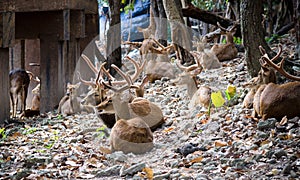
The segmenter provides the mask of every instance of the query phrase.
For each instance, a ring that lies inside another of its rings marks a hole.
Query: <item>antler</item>
[[[176,63],[177,67],[181,70],[185,72],[190,73],[191,71],[195,71],[196,72],[192,74],[200,74],[203,68],[202,67],[200,63],[200,60],[196,58],[195,58],[196,60],[196,64],[191,65],[187,67],[182,65],[178,60]]]
[[[96,76],[98,74],[99,70],[94,66],[90,60],[86,55],[82,54],[82,57],[87,64],[94,73]]]
[[[267,65],[269,65],[279,72],[281,74],[287,78],[292,80],[299,81],[300,81],[300,77],[292,75],[285,71],[283,68],[285,58],[284,58],[277,64],[274,63],[275,60],[279,58],[282,52],[282,46],[280,43],[278,46],[279,49],[277,54],[271,60],[265,52],[265,50],[260,45],[259,47],[262,53],[264,52],[265,53],[261,58],[259,61],[264,68]]]

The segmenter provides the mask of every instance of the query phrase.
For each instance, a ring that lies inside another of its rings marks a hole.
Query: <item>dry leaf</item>
[[[285,115],[280,122],[279,124],[282,126],[286,124],[288,121],[287,117]]]
[[[218,140],[216,141],[215,142],[215,147],[223,147],[228,145],[227,142],[222,141]]]
[[[104,154],[111,154],[112,153],[110,149],[102,146],[100,146],[99,150]]]
[[[204,159],[202,158],[204,157],[201,156],[197,157],[191,160],[190,162],[193,163],[197,163],[202,161]]]
[[[153,178],[153,170],[151,168],[145,167],[145,169],[144,167],[142,171],[145,173],[145,178],[152,180]]]
[[[162,131],[166,133],[173,131],[175,128],[173,127],[169,127],[171,128],[168,128],[164,130]]]

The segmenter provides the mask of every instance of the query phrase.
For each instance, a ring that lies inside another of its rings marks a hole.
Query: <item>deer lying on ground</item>
[[[208,49],[205,48],[205,45],[207,42],[205,37],[204,37],[196,43],[194,44],[197,48],[197,51],[192,51],[190,52],[194,57],[197,60],[195,61],[199,61],[204,70],[207,70],[219,68],[222,66],[218,59],[216,55],[212,50]]]
[[[131,88],[140,89],[135,92],[144,92],[138,86],[133,85],[134,79],[133,79],[117,67],[117,66],[113,65],[112,66],[126,81],[128,83],[120,87],[109,85],[115,82],[108,83],[110,82],[102,82],[103,85],[108,88],[114,92],[112,99],[113,106],[116,113],[117,119],[123,119],[127,120],[135,117],[139,117],[145,121],[149,126],[151,130],[155,130],[158,127],[164,123],[164,118],[161,109],[157,105],[153,103],[148,100],[141,97],[134,97],[134,99],[130,93],[125,93],[125,91]],[[140,74],[143,70],[140,66],[135,73]],[[139,94],[143,96],[143,93]],[[116,82],[114,83],[121,84]]]
[[[276,118],[281,118],[285,116],[289,118],[297,116],[300,116],[300,110],[299,112],[300,102],[300,82],[290,82],[280,85],[276,84],[272,83],[265,84],[260,86],[255,94],[254,98],[253,103],[254,110],[252,115],[255,117],[258,115],[265,119],[273,117]],[[279,52],[274,58],[270,59],[267,54],[264,54],[259,61],[264,62],[289,79],[297,81],[300,81],[300,77],[294,76],[288,73],[283,69],[284,59],[278,64],[275,64],[274,61],[279,58],[281,53],[282,49],[281,45],[279,45]]]
[[[12,117],[16,117],[17,109],[17,108],[20,102],[21,104],[21,112],[22,114],[25,110],[26,106],[26,102],[28,91],[28,89],[30,81],[30,77],[26,71],[22,69],[16,69],[11,71],[10,71],[9,75],[10,83],[10,97],[12,105]]]
[[[196,79],[196,75],[201,73],[202,69],[201,65],[200,64],[198,60],[197,63],[188,67],[186,67],[182,65],[178,62],[177,63],[178,68],[182,70],[184,72],[173,82],[177,85],[186,85],[187,87],[187,93],[190,99],[190,102],[188,106],[190,110],[191,109],[192,109],[199,104],[207,108],[209,107],[211,96],[211,88],[207,86],[200,86],[198,89],[198,84]]]
[[[145,122],[145,121],[138,117],[137,117],[130,119],[126,120],[122,119],[118,120],[111,130],[110,139],[111,150],[114,151],[122,151],[125,153],[130,153],[141,154],[151,150],[153,147],[153,135],[149,127]]]
[[[66,94],[60,101],[58,109],[58,113],[62,113],[64,115],[69,115],[76,114],[74,113],[85,111],[89,113],[94,111],[93,110],[91,107],[86,106],[82,106],[80,102],[81,102],[81,98],[80,98],[78,93],[78,89],[81,83],[80,82],[74,85],[69,83],[67,85],[67,90]]]
[[[233,59],[237,56],[238,52],[237,48],[236,48],[234,43],[233,34],[235,33],[237,24],[236,23],[228,30],[223,27],[218,23],[218,26],[221,30],[221,35],[225,35],[226,37],[226,44],[215,44],[211,49],[215,54],[219,60],[220,62]]]
[[[274,69],[267,64],[261,60],[259,60],[261,66],[261,70],[259,71],[258,76],[251,79],[249,83],[248,83],[244,85],[250,87],[250,90],[245,97],[243,103],[243,107],[247,108],[249,109],[253,107],[253,103],[254,97],[257,91],[261,85],[267,84],[273,82],[271,83],[276,83],[276,75]],[[260,46],[260,49],[262,56],[266,56],[266,52]],[[277,59],[280,56],[281,52],[281,48],[280,48],[278,53],[277,54],[273,59]]]
[[[145,69],[145,73],[148,77],[150,83],[154,82],[155,80],[159,80],[163,77],[167,77],[171,79],[175,78],[175,74],[174,67],[171,63],[169,59],[168,55],[170,51],[173,47],[172,45],[165,47],[156,40],[150,37],[146,39],[141,43],[137,42],[124,42],[127,44],[136,45],[140,45],[140,54],[142,58],[142,60],[147,62]]]

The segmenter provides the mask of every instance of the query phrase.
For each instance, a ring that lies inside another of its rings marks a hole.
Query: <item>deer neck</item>
[[[190,99],[192,98],[195,93],[198,89],[197,85],[198,85],[195,77],[191,78],[191,79],[187,84],[187,92]]]
[[[233,35],[231,34],[226,34],[226,42],[227,44],[232,43],[234,42]]]
[[[117,93],[112,97],[112,101],[115,112],[118,118],[125,119],[125,120],[130,119],[130,114],[128,104],[129,104],[129,100],[127,98],[123,98],[122,100],[122,94],[118,93]]]

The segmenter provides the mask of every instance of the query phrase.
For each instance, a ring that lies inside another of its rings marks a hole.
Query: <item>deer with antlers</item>
[[[217,23],[219,28],[221,29],[221,35],[225,35],[226,37],[226,44],[215,44],[211,49],[215,54],[219,60],[220,62],[233,59],[237,56],[238,51],[234,43],[233,34],[235,33],[237,24],[236,22],[230,29],[227,29],[223,27],[218,23]]]
[[[145,83],[147,79],[144,78],[143,83],[139,86],[134,85],[133,82],[137,79],[138,75],[142,72],[145,61],[142,66],[137,66],[137,62],[132,59],[127,57],[135,66],[135,72],[133,76],[130,76],[122,71],[117,66],[113,65],[112,66],[120,75],[126,82],[126,84],[120,87],[116,87],[117,84],[123,84],[123,81],[105,82],[103,80],[102,84],[108,88],[113,91],[112,101],[114,109],[116,113],[117,119],[130,119],[135,117],[139,117],[145,121],[153,131],[162,124],[164,123],[163,115],[161,109],[155,104],[144,98],[140,97],[135,97],[133,98],[131,94],[125,93],[128,89],[132,88],[136,89],[136,96],[143,96],[143,88]]]
[[[206,86],[202,86],[198,87],[198,84],[196,79],[196,75],[201,73],[202,69],[201,65],[198,58],[197,64],[191,65],[187,67],[186,67],[180,64],[182,63],[177,62],[177,67],[183,71],[183,73],[179,75],[179,77],[173,81],[176,85],[186,85],[187,87],[187,93],[190,99],[190,103],[188,105],[189,109],[193,109],[195,106],[200,105],[205,107],[208,108],[210,103],[211,89],[210,87]]]
[[[273,62],[278,59],[282,51],[282,45],[278,45],[279,50],[276,56],[271,59],[267,55],[262,47],[260,47],[261,51],[265,54],[260,59],[262,66],[267,66],[267,65],[271,67],[287,78],[297,82],[290,82],[283,84],[275,84],[271,82],[270,83],[261,85],[257,90],[254,96],[253,102],[253,106],[254,110],[252,115],[255,117],[258,115],[262,117],[262,119],[266,119],[272,117],[277,118],[281,118],[285,116],[289,118],[294,117],[300,115],[299,106],[300,108],[300,77],[294,76],[288,73],[283,69],[284,57],[278,65]]]

